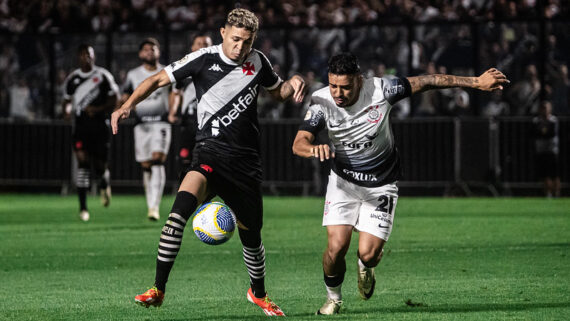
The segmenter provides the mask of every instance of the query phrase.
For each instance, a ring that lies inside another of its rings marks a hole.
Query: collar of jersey
[[[229,65],[242,65],[234,61],[229,58],[223,53],[222,44],[219,44],[218,47],[219,51],[219,55],[223,62]],[[249,54],[248,54],[242,62],[242,63],[246,61]],[[251,50],[253,50],[252,48]],[[251,54],[251,51],[250,52]]]
[[[91,75],[91,74],[95,72],[96,68],[96,66],[93,66],[91,70],[88,72],[83,72],[80,67],[79,69],[78,67],[77,71],[78,69],[78,75],[82,77],[87,77]]]

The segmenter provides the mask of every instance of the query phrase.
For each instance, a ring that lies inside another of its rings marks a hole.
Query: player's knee
[[[379,263],[383,255],[383,251],[382,248],[373,248],[375,249],[359,250],[359,256],[360,260],[364,263],[365,266],[374,267]]]
[[[327,251],[328,255],[333,259],[335,259],[339,257],[344,257],[346,254],[350,243],[343,240],[329,240]]]
[[[150,162],[153,164],[151,165],[159,165],[163,164],[166,160],[166,156],[164,153],[158,152],[153,152],[152,154],[152,158]]]
[[[243,245],[247,247],[254,248],[258,247],[261,243],[261,234],[260,230],[244,229],[238,228],[240,239]]]

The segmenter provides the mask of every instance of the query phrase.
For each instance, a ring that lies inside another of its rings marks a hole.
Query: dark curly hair
[[[338,54],[331,57],[328,62],[328,72],[332,74],[341,75],[351,75],[355,74],[360,73],[360,68],[359,63],[357,57],[353,54],[349,52],[344,52],[339,54]]]

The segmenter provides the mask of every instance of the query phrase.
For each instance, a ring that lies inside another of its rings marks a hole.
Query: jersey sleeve
[[[396,103],[400,100],[410,96],[411,94],[411,86],[407,78],[398,78],[400,77],[389,78],[383,77],[380,82],[385,99],[392,105]]]
[[[110,72],[104,69],[103,70],[103,74],[105,78],[109,85],[108,92],[107,91],[108,96],[112,96],[120,94],[119,93],[119,88],[114,78]]]
[[[164,70],[170,78],[171,83],[180,82],[186,78],[196,75],[200,69],[204,62],[206,52],[204,48],[197,51],[191,53],[187,55],[181,59],[172,63],[164,68]]]
[[[71,80],[72,76],[73,78],[73,72],[66,77],[66,78],[62,87],[63,89],[63,99],[66,100],[71,100],[74,93],[74,88],[72,87]]]
[[[308,109],[306,113],[302,124],[300,125],[299,130],[307,131],[311,133],[316,136],[321,130],[325,128],[326,124],[325,114],[321,106],[317,104],[311,104]]]
[[[261,85],[268,90],[272,90],[278,87],[283,81],[277,74],[273,69],[272,65],[264,54],[258,51],[261,61],[262,65],[261,72],[262,70],[261,79]]]

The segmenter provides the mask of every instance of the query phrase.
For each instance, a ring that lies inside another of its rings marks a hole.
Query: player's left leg
[[[101,198],[101,204],[105,207],[110,206],[111,198],[110,173],[106,159],[97,158],[99,159],[94,160],[94,169],[96,177],[98,180],[98,188]]]
[[[238,221],[238,229],[240,238],[243,248],[243,257],[250,279],[250,287],[247,292],[247,299],[261,308],[266,315],[275,316],[284,316],[282,310],[268,297],[265,287],[265,249],[261,237],[261,230],[263,223],[263,207],[260,183],[254,180],[248,181],[244,179],[237,186],[230,183],[225,186],[219,186],[218,193],[226,203],[234,212]]]
[[[377,236],[364,232],[360,232],[359,239],[359,246],[357,254],[358,258],[358,287],[361,298],[367,300],[373,295],[375,287],[376,281],[374,272],[374,268],[380,263],[383,255],[383,248],[385,241]]]
[[[360,209],[358,221],[355,228],[360,231],[358,255],[358,287],[361,298],[367,300],[373,295],[376,282],[375,273],[374,269],[379,263],[382,258],[384,245],[388,240],[392,230],[396,205],[398,197],[398,187],[394,184],[388,184],[378,187],[359,187],[358,192],[364,200]]]

